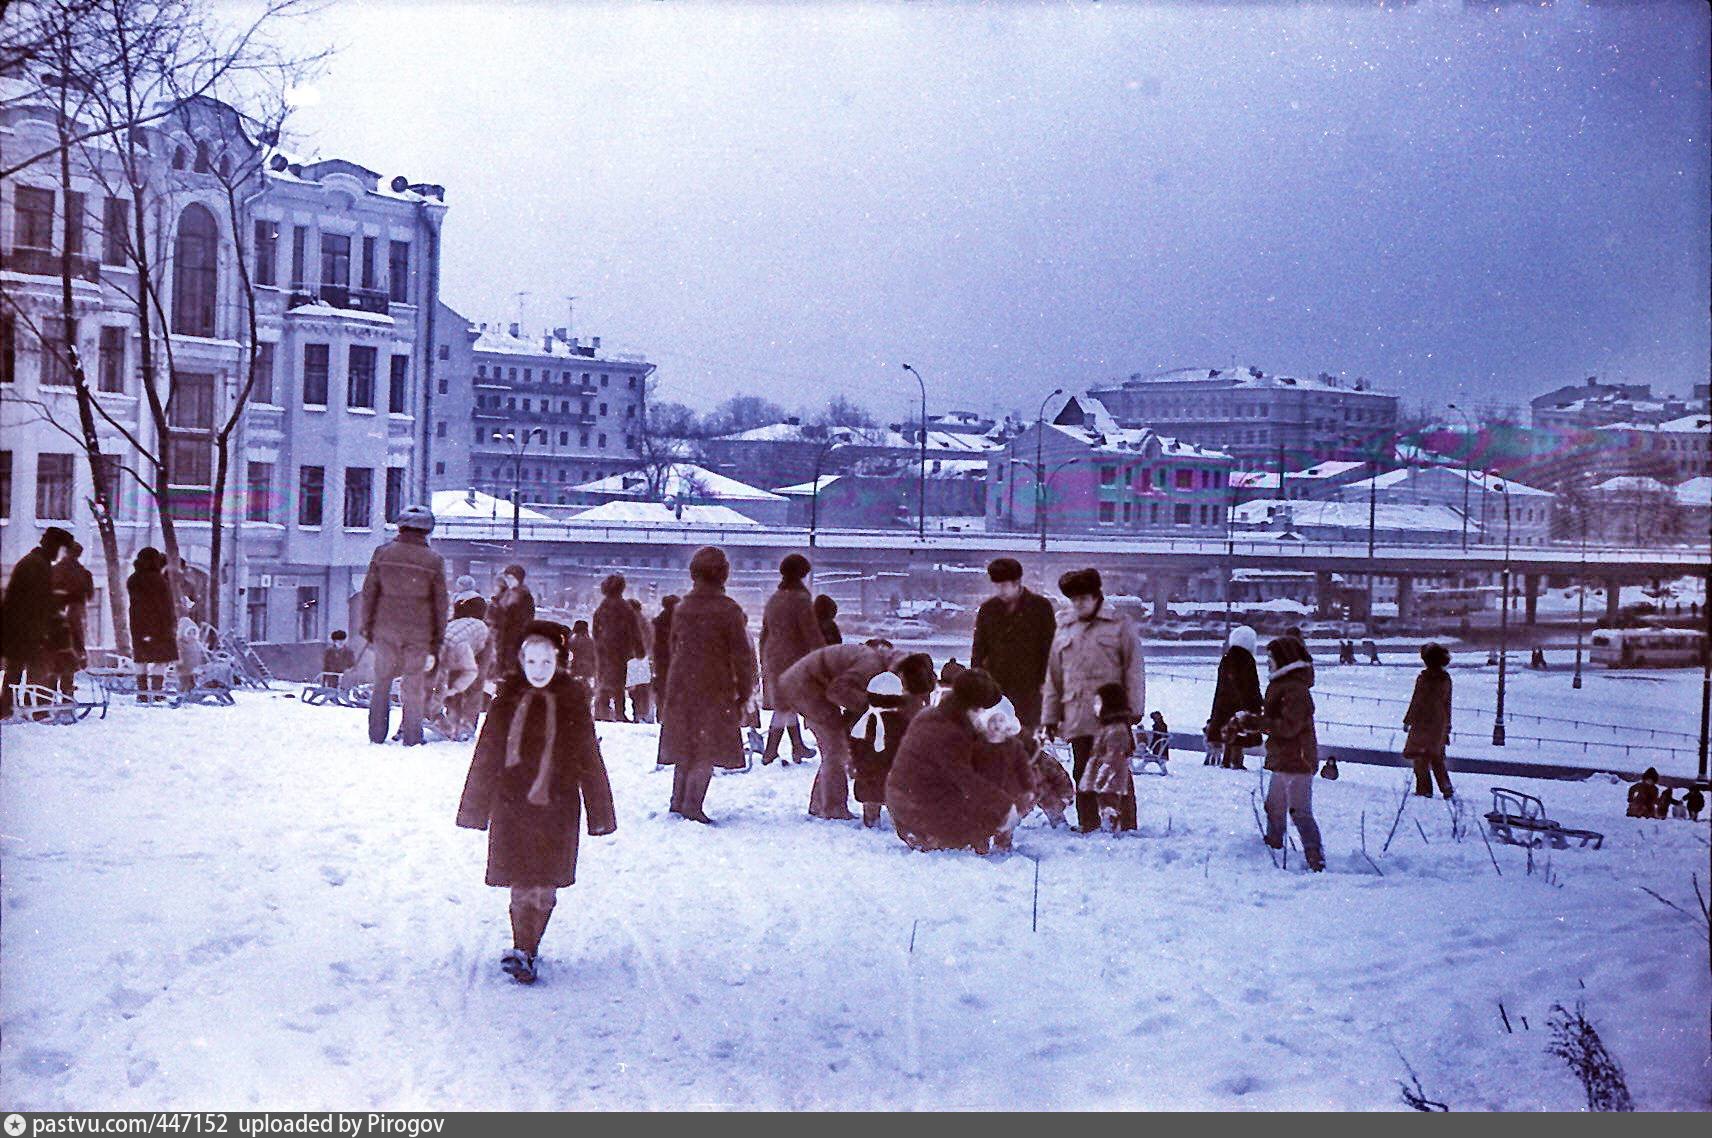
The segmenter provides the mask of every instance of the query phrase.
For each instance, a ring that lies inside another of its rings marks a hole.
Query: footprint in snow
[[[323,866],[320,870],[321,877],[330,885],[336,887],[343,884],[347,878],[346,872],[335,867]]]

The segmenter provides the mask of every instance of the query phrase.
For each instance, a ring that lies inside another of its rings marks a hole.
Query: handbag
[[[626,662],[625,683],[627,687],[633,687],[649,684],[651,680],[651,671],[649,663],[645,658],[633,658]]]
[[[1339,773],[1335,756],[1330,756],[1326,760],[1321,769],[1320,774],[1322,778],[1329,780],[1338,780]]]

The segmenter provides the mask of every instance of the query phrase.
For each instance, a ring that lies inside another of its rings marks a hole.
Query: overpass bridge
[[[1023,562],[1033,580],[1050,582],[1065,570],[1093,565],[1109,578],[1145,580],[1154,600],[1167,600],[1191,578],[1209,574],[1226,578],[1236,569],[1268,569],[1315,573],[1323,609],[1330,597],[1335,572],[1393,578],[1398,584],[1399,618],[1408,618],[1415,579],[1500,572],[1507,563],[1523,588],[1525,620],[1532,623],[1541,582],[1549,576],[1600,582],[1606,587],[1606,617],[1617,616],[1617,587],[1706,573],[1712,552],[1705,547],[1640,548],[1572,543],[1504,548],[1502,544],[1376,545],[1370,555],[1366,542],[1330,542],[1245,536],[1228,539],[1087,535],[1049,536],[1044,553],[1037,533],[930,530],[923,540],[913,531],[744,526],[652,525],[596,525],[555,521],[522,525],[514,545],[510,522],[460,519],[440,524],[434,542],[458,573],[515,561],[566,577],[595,576],[614,569],[681,578],[692,551],[706,544],[723,548],[737,570],[772,570],[785,552],[809,552],[818,570],[907,575],[914,571],[983,568],[994,556],[1009,555]]]

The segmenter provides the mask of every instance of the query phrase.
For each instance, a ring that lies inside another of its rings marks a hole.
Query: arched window
[[[230,177],[232,170],[232,164],[230,156],[226,154],[222,154],[219,159],[217,168],[219,173],[222,178],[226,178]]]
[[[174,151],[172,162],[173,169],[182,171],[186,169],[189,163],[189,157],[188,152],[184,146],[180,145]]]
[[[194,172],[205,173],[209,172],[211,168],[207,144],[199,141],[196,145],[196,153],[194,167]]]
[[[218,226],[211,212],[201,204],[191,203],[180,215],[174,252],[172,327],[175,333],[208,337],[215,336],[215,302],[217,287]]]

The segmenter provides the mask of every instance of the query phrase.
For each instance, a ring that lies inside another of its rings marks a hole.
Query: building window
[[[29,186],[18,186],[15,195],[15,218],[14,247],[46,250],[52,248],[52,234],[55,194],[51,191]]]
[[[67,332],[65,322],[57,317],[47,317],[42,320],[40,382],[42,386],[71,386],[72,380],[66,343]],[[71,335],[75,339],[76,327],[73,321]]]
[[[586,431],[579,432],[579,446],[586,449],[590,444],[590,434]]]
[[[560,431],[559,433],[558,444],[562,447],[568,445],[569,434],[568,431]]]
[[[72,518],[73,490],[73,456],[68,453],[41,453],[37,455],[36,518],[42,520],[66,520]]]
[[[168,416],[172,434],[167,449],[175,518],[205,520],[210,516],[213,478],[212,432],[214,416],[215,378],[211,373],[174,373]]]
[[[445,438],[447,433],[447,423],[444,421],[437,421],[435,429],[435,436],[438,438]]]
[[[627,377],[627,388],[634,390],[636,383],[636,377],[633,375]]]
[[[272,522],[272,494],[273,464],[253,461],[247,464],[246,485],[245,520],[256,522]]]
[[[1100,524],[1112,524],[1115,520],[1116,507],[1114,503],[1107,501],[1105,502],[1100,502],[1098,508],[1098,519]]]
[[[384,520],[388,523],[395,523],[404,509],[405,480],[406,470],[402,467],[387,467],[385,474],[384,501]],[[443,473],[444,463],[438,464],[439,472]]]
[[[328,405],[330,362],[330,345],[311,343],[304,346],[303,365],[303,402],[305,406],[324,408]]]
[[[391,414],[405,414],[407,409],[409,355],[393,355],[390,359],[388,409]]]
[[[1185,502],[1174,505],[1173,512],[1173,525],[1191,525],[1191,506]]]
[[[362,240],[362,261],[360,273],[361,287],[365,290],[374,290],[376,286],[376,264],[378,239],[372,236],[365,236]]]
[[[104,393],[121,393],[124,389],[127,328],[109,325],[101,327],[98,352],[98,390]]]
[[[603,389],[609,386],[610,376],[607,372],[600,375],[600,385]]]
[[[11,506],[13,483],[13,452],[9,450],[0,450],[0,518],[10,519],[11,515]]]
[[[389,252],[389,298],[392,303],[408,303],[409,295],[408,291],[410,254],[409,242],[391,241]]]
[[[448,394],[448,381],[446,377],[442,376],[437,380],[437,394],[444,395]]]
[[[321,466],[302,466],[300,470],[300,478],[298,512],[298,523],[300,527],[319,527],[323,524],[325,480],[325,468]]]
[[[102,263],[108,266],[123,266],[126,262],[129,243],[129,204],[125,199],[109,197],[104,201]]]
[[[608,447],[608,441],[606,433],[600,433],[598,437],[598,444],[599,448],[604,449]]]
[[[487,373],[485,364],[478,364],[476,370],[477,378],[485,378]]]
[[[14,316],[8,311],[0,311],[0,384],[10,384],[16,381],[16,324]]]
[[[252,644],[266,642],[268,634],[268,590],[252,584],[246,591],[247,637]]]
[[[324,286],[331,285],[348,289],[350,280],[351,241],[349,236],[322,232],[319,237],[320,257],[320,283]]]
[[[347,467],[345,471],[344,494],[344,524],[346,528],[367,529],[371,526],[373,486],[373,468]]]
[[[279,230],[278,221],[256,220],[253,227],[255,282],[258,286],[275,286],[277,282],[277,245]]]
[[[608,413],[608,405],[603,401],[599,406],[599,414],[605,417]]]
[[[484,428],[477,426],[474,430],[474,442],[480,444],[487,441],[487,434]]]
[[[293,230],[291,273],[291,286],[293,290],[302,291],[306,286],[306,269],[307,257],[306,253],[308,230],[306,226],[295,226]]]
[[[193,336],[210,337],[215,336],[215,310],[217,286],[218,227],[211,211],[197,203],[191,203],[180,215],[174,249],[172,327],[174,332]]]
[[[445,473],[445,464],[442,460],[435,463],[435,471],[436,475],[443,476]]]
[[[275,385],[274,381],[276,344],[270,341],[260,341],[256,343],[256,354],[254,362],[254,373],[250,396],[251,402],[275,405]]]
[[[1103,486],[1111,486],[1116,484],[1117,478],[1117,470],[1116,466],[1108,464],[1102,464],[1100,467],[1100,484]]]
[[[526,383],[532,382],[533,377],[532,373],[533,369],[526,366],[523,370],[523,381]]]
[[[319,615],[320,587],[312,585],[300,585],[297,589],[296,611],[297,615],[297,634],[299,641],[306,642],[319,640]]]
[[[349,349],[347,383],[347,408],[373,409],[377,350],[374,346],[352,345]]]

